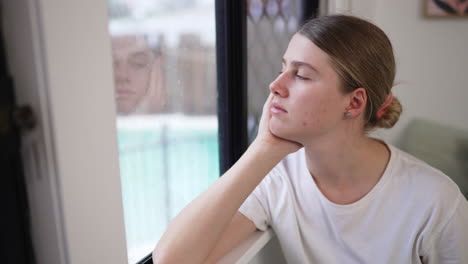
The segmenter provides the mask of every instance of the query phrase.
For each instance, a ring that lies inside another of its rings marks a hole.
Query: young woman
[[[391,44],[384,32],[369,22],[350,16],[336,15],[317,18],[306,23],[291,40],[282,60],[282,70],[270,86],[271,93],[264,107],[258,136],[238,162],[207,190],[187,206],[172,222],[154,250],[153,257],[155,263],[213,263],[240,241],[256,230],[264,230],[269,226],[275,231],[287,261],[292,264],[325,263],[468,263],[468,203],[456,185],[446,175],[385,142],[366,136],[369,130],[377,127],[392,128],[401,113],[401,105],[391,92],[395,75],[395,63]]]

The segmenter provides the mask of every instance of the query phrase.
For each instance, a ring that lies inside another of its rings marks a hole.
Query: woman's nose
[[[128,81],[129,74],[128,73],[128,68],[126,64],[120,61],[115,61],[114,64],[114,72],[115,78],[118,82],[123,81]]]
[[[278,96],[283,97],[287,97],[289,94],[288,89],[286,86],[286,82],[285,78],[287,73],[281,73],[274,81],[270,83],[269,88],[271,93]]]

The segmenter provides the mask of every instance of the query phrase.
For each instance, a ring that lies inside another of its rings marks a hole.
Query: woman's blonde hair
[[[398,120],[403,108],[395,96],[385,112],[379,119],[376,114],[393,88],[396,71],[395,61],[391,42],[383,31],[372,23],[356,17],[344,15],[330,15],[313,19],[304,24],[298,32],[309,39],[330,57],[332,65],[340,76],[343,86],[343,91],[347,93],[361,87],[366,90],[368,101],[365,112],[365,129],[368,130],[376,127],[391,128]]]

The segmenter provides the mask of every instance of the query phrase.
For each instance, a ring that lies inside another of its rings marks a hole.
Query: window
[[[119,153],[129,263],[136,263],[151,252],[172,218],[188,203],[216,180],[219,176],[218,134],[216,79],[215,14],[214,0],[108,0],[109,28],[113,57]]]

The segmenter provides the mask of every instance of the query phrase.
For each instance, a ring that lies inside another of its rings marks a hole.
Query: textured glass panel
[[[248,3],[248,15],[253,21],[258,22],[261,18],[263,14],[264,10],[264,5],[262,0],[249,0]]]
[[[297,31],[301,14],[301,0],[248,0],[247,34],[248,84],[248,130],[249,139],[252,140],[256,137],[258,121],[261,115],[263,105],[269,93],[268,87],[270,82],[274,80],[281,69],[281,59],[293,34]],[[265,15],[263,15],[263,6],[265,6]]]
[[[268,17],[273,18],[277,15],[278,15],[279,9],[279,5],[278,0],[268,0],[267,3],[266,8],[266,12],[268,16]]]
[[[215,31],[214,0],[109,0],[109,30],[111,37],[115,83],[115,97],[118,116],[117,121],[123,201],[129,262],[135,263],[151,252],[172,218],[189,202],[219,177],[218,140],[216,98]]]

